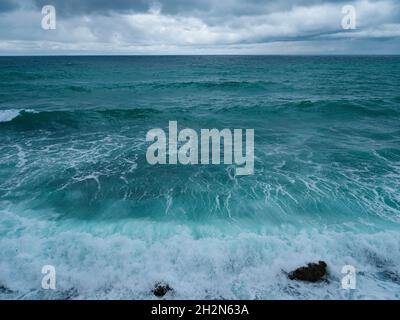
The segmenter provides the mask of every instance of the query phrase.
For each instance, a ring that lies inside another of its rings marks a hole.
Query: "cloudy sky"
[[[352,1],[330,0],[283,0],[279,1],[261,0],[5,0],[0,0],[0,55],[26,54],[400,54],[400,0],[360,0]],[[57,21],[56,30],[43,30],[41,24],[43,16],[41,10],[44,5],[52,5],[56,8]],[[353,5],[356,13],[356,30],[346,30],[342,28],[342,20],[345,15],[341,12],[344,5]]]

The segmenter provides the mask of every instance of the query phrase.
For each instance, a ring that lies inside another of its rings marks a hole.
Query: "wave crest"
[[[21,110],[9,109],[11,110],[0,110],[0,122],[8,122],[12,120],[20,115]]]
[[[28,110],[22,109],[8,109],[6,110],[0,110],[0,123],[3,122],[9,122],[13,120],[19,116],[23,113],[38,113],[34,110],[26,109]]]

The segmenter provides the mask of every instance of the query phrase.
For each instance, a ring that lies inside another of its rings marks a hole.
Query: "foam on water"
[[[20,115],[20,112],[23,110],[16,110],[12,109],[10,110],[0,110],[0,122],[7,122],[12,120]]]
[[[0,242],[0,283],[14,292],[10,294],[0,294],[0,298],[19,298],[23,299],[50,298],[88,299],[93,298],[152,299],[151,288],[158,281],[167,281],[175,290],[175,294],[168,297],[174,299],[277,299],[400,299],[400,275],[397,267],[400,262],[400,235],[393,231],[371,233],[330,230],[305,229],[301,231],[289,226],[266,227],[256,232],[238,225],[233,228],[222,221],[198,226],[179,223],[136,220],[79,223],[71,221],[60,224],[55,221],[47,221],[17,215],[9,211],[1,211],[0,233],[4,239]],[[329,265],[330,283],[308,284],[288,280],[284,272],[318,259],[324,259]],[[57,273],[57,291],[51,292],[40,289],[42,266],[48,264],[55,265]],[[348,263],[357,268],[357,289],[352,293],[341,288],[341,268]]]
[[[21,113],[25,112],[26,113],[36,113],[36,111],[35,110],[27,109],[9,109],[5,110],[0,110],[0,123],[3,122],[7,122],[11,121],[21,115]]]
[[[217,57],[0,57],[0,67],[8,70],[0,74],[0,283],[0,298],[128,298],[152,298],[150,291],[156,281],[167,281],[175,290],[174,298],[284,298],[291,299],[356,298],[399,299],[400,227],[400,107],[398,94],[400,68],[399,57]],[[175,165],[149,165],[146,159],[146,133],[152,128],[166,128],[173,119],[181,128],[255,129],[255,172],[252,176],[236,177],[230,165],[191,166]],[[289,281],[284,272],[321,258],[329,264],[330,283],[308,284]],[[55,265],[57,272],[57,292],[40,290],[41,268],[46,264]],[[340,288],[341,269],[347,263],[357,268],[357,289],[351,293]]]

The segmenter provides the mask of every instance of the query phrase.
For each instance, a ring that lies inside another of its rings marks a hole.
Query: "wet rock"
[[[300,267],[293,271],[288,274],[288,278],[291,280],[297,280],[311,282],[317,282],[323,280],[325,280],[327,264],[323,261],[319,261],[318,263],[310,263],[306,266]]]
[[[153,290],[152,291],[153,294],[158,297],[162,297],[166,295],[169,292],[174,290],[166,283],[162,283],[160,282],[161,283],[156,283],[156,284]]]
[[[2,285],[0,285],[0,294],[12,294],[13,292],[13,291],[6,287]]]

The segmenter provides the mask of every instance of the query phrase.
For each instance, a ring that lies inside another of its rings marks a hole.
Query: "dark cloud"
[[[34,0],[34,2],[38,8],[39,8],[45,5],[51,5],[55,6],[59,14],[64,15],[70,15],[74,14],[77,15],[95,13],[105,13],[113,11],[117,12],[126,11],[147,11],[149,8],[149,1],[143,0],[93,0],[95,1],[87,0]]]
[[[200,15],[205,13],[223,16],[234,15],[251,15],[263,13],[268,13],[279,10],[287,10],[295,6],[310,6],[323,3],[343,3],[347,1],[343,0],[329,0],[325,1],[317,0],[282,0],[278,1],[258,0],[33,0],[37,7],[41,7],[48,4],[54,5],[62,15],[99,13],[98,14],[114,12],[146,12],[153,6],[160,5],[163,13],[170,14],[187,14]]]
[[[12,0],[1,0],[0,3],[0,13],[3,12],[14,10],[18,7],[18,4]]]
[[[365,53],[385,51],[392,53],[396,45],[400,45],[400,0],[287,0],[275,1],[247,0],[0,0],[0,50],[63,50],[108,52],[157,52],[180,53],[206,52],[247,53],[311,52],[320,53],[328,50],[332,52],[353,53],[369,47]],[[41,27],[41,7],[49,4],[55,6],[57,11],[57,29],[47,33]],[[341,26],[342,8],[345,4],[355,5],[357,12],[357,30],[343,30]],[[378,43],[383,43],[378,49]]]

